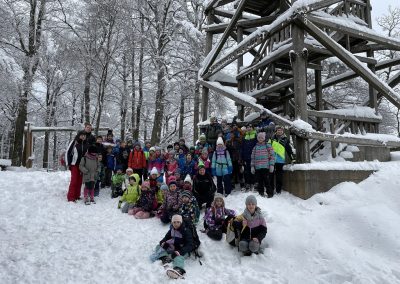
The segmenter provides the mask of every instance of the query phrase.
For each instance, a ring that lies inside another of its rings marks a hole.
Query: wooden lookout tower
[[[202,86],[202,117],[205,121],[208,116],[209,89],[234,100],[238,108],[239,118],[244,119],[244,106],[259,111],[265,108],[277,123],[285,125],[293,136],[297,153],[297,161],[301,163],[309,163],[313,152],[323,143],[342,143],[375,147],[399,147],[400,140],[394,136],[383,141],[378,138],[379,124],[382,118],[376,113],[378,99],[383,96],[396,107],[400,109],[400,96],[392,88],[400,82],[400,71],[385,83],[374,72],[400,64],[400,58],[379,62],[373,57],[376,50],[400,50],[400,40],[386,37],[371,28],[371,0],[210,0],[205,10],[207,18],[206,35],[206,49],[207,55],[199,72],[200,82]],[[336,109],[323,98],[323,89],[357,77],[361,77],[369,85],[369,97],[358,107],[369,110],[372,115],[361,116]],[[349,70],[335,77],[323,80],[322,71],[322,61],[333,57],[337,58],[345,64]],[[236,69],[236,85],[220,76],[227,66],[232,74],[232,69]],[[223,48],[230,37],[234,40],[234,44],[230,49]],[[306,81],[312,71],[313,82]],[[309,101],[309,95],[313,95],[314,101]],[[237,64],[237,68],[232,68],[232,64]]]

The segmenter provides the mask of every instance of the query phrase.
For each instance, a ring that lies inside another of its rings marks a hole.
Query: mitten
[[[273,173],[274,171],[274,166],[272,165],[270,165],[269,170],[270,173]]]

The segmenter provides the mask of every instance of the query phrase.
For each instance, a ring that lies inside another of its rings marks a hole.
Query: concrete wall
[[[320,170],[298,170],[294,171],[287,171],[284,173],[283,188],[292,194],[303,199],[307,199],[317,193],[325,192],[329,190],[334,186],[342,182],[349,181],[358,183],[367,178],[374,171],[370,170],[363,171],[359,170],[350,171],[348,170],[330,170],[326,171]]]
[[[354,157],[350,160],[355,162],[360,161],[372,161],[377,160],[381,162],[391,161],[390,160],[390,148],[386,147],[370,146],[356,146],[359,148],[359,152],[352,152],[353,156]]]

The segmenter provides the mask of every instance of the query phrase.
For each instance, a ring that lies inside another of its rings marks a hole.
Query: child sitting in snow
[[[122,188],[124,192],[125,190],[129,184],[129,180],[130,176],[134,173],[133,172],[132,168],[127,168],[125,172],[125,179],[123,185],[122,183]]]
[[[118,208],[119,210],[120,208],[123,213],[128,213],[129,210],[134,208],[139,198],[141,192],[139,186],[140,177],[137,173],[133,174],[129,177],[129,183],[118,203]],[[121,206],[123,202],[125,202],[124,206],[121,208]]]
[[[183,222],[182,216],[178,215],[173,215],[172,218],[171,225],[169,230],[165,236],[156,247],[155,251],[150,257],[152,261],[161,260],[163,264],[171,263],[172,261],[173,269],[167,269],[167,275],[170,277],[175,279],[180,278],[185,274],[184,265],[184,260],[193,249],[193,240],[191,231]]]
[[[166,192],[163,203],[159,209],[159,213],[160,219],[162,222],[166,224],[170,222],[172,216],[178,213],[180,205],[180,192],[181,192],[177,187],[176,182],[175,180],[170,178],[169,181],[169,190]]]
[[[85,185],[84,192],[84,201],[86,205],[90,205],[90,203],[95,203],[94,198],[94,191],[95,183],[97,179],[99,164],[97,157],[97,148],[93,145],[89,147],[87,152],[81,160],[79,165],[79,169],[83,174],[83,181]],[[90,202],[88,196],[90,193]]]
[[[147,180],[142,183],[140,196],[134,208],[129,210],[128,213],[130,215],[134,215],[135,218],[140,219],[144,219],[152,217],[153,214],[152,214],[154,203],[156,199],[155,192],[154,190],[150,188],[150,182]]]
[[[179,210],[179,214],[183,217],[183,220],[189,224],[191,223],[191,224],[195,225],[198,223],[199,219],[200,211],[196,200],[193,196],[191,191],[187,190],[183,190],[180,195],[181,203]]]
[[[257,207],[257,201],[254,195],[250,195],[246,198],[245,205],[246,203],[246,208],[243,213],[235,218],[232,225],[235,230],[238,240],[239,251],[243,252],[244,255],[250,255],[254,253],[258,254],[260,251],[260,247],[262,240],[266,237],[267,229],[266,222],[259,207]]]
[[[222,194],[216,194],[210,208],[208,208],[205,214],[204,221],[204,225],[205,231],[210,238],[216,240],[221,240],[223,235],[227,230],[227,225],[230,220],[236,216],[234,210],[229,209],[225,208],[224,200]]]
[[[122,167],[117,165],[116,172],[112,177],[111,194],[112,199],[113,198],[115,198],[119,196],[122,196],[123,192],[122,186],[125,181],[125,176],[123,172],[122,171]]]

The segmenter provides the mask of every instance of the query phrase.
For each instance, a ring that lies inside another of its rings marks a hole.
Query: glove
[[[251,173],[254,174],[255,174],[255,170],[256,172],[255,167],[251,167]]]
[[[121,208],[122,201],[119,201],[118,204],[118,209],[122,209]]]
[[[274,172],[274,167],[272,164],[269,168],[269,172],[272,173]]]

